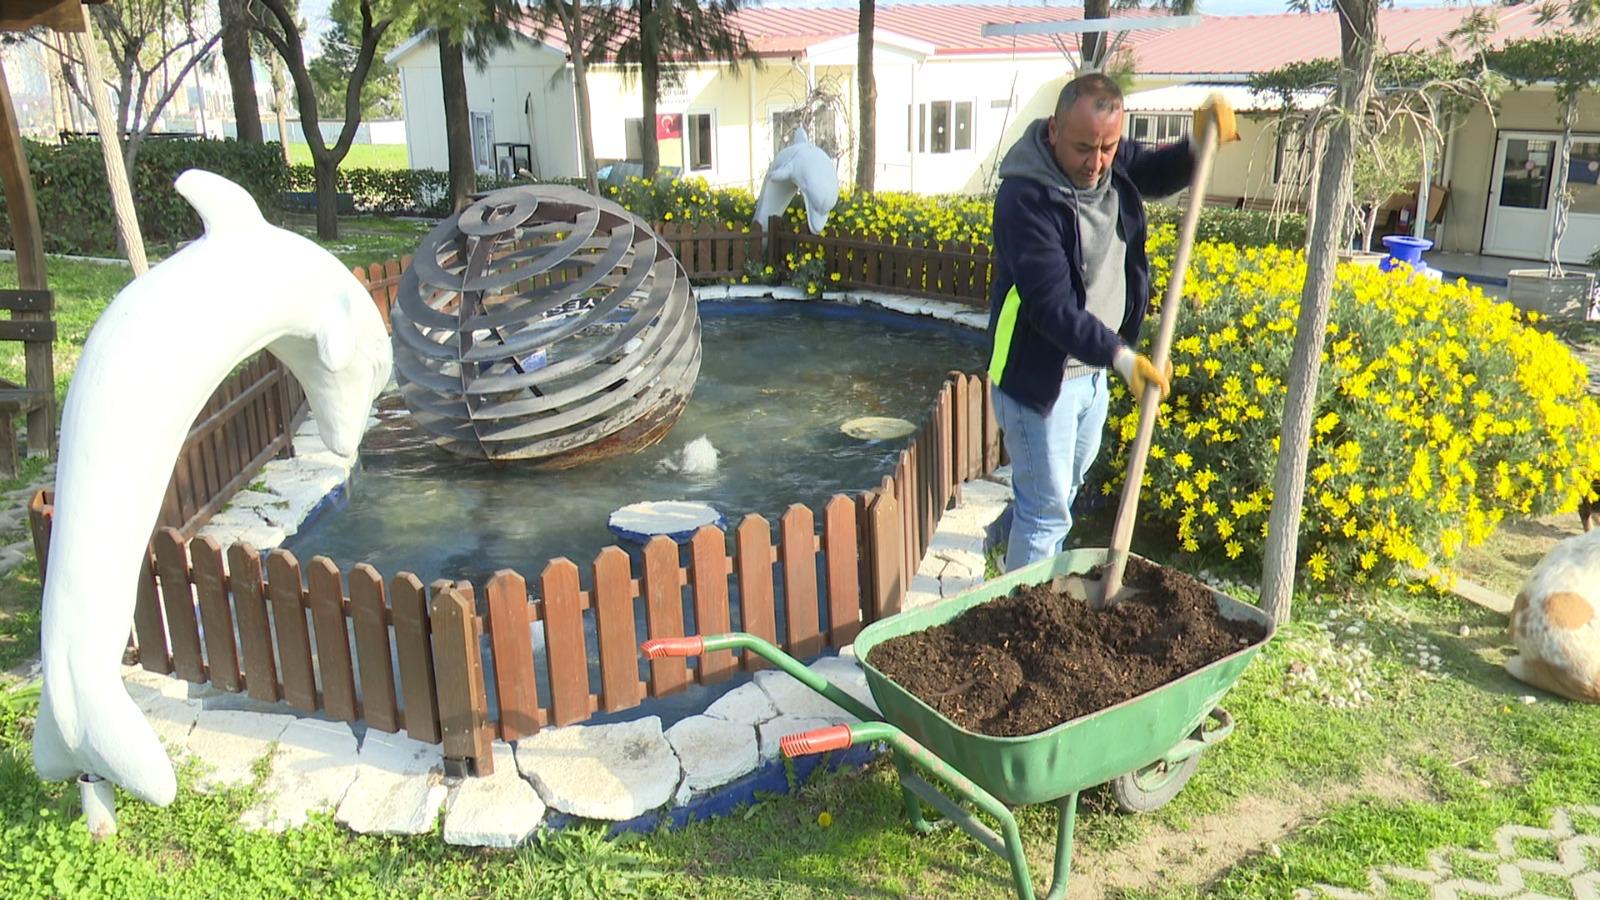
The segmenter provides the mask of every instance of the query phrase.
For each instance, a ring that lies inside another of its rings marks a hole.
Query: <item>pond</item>
[[[791,503],[805,504],[818,513],[832,494],[864,491],[888,475],[909,437],[867,442],[840,432],[845,421],[868,415],[921,420],[949,370],[977,371],[987,362],[984,334],[935,320],[834,303],[710,302],[701,305],[703,364],[692,398],[665,440],[635,455],[608,459],[566,471],[540,471],[524,466],[463,459],[433,445],[431,437],[413,424],[396,391],[379,400],[379,423],[367,433],[345,505],[317,517],[283,545],[301,559],[326,555],[343,570],[364,561],[388,578],[405,570],[428,582],[436,578],[467,579],[479,584],[496,570],[511,567],[533,581],[550,558],[568,557],[578,564],[587,583],[594,555],[617,540],[606,524],[611,511],[638,501],[691,500],[710,504],[725,516],[730,531],[746,513],[758,513],[773,523]],[[707,467],[706,441],[715,451],[715,464]]]

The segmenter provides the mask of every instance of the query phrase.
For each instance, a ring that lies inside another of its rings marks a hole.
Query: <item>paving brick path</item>
[[[1600,900],[1600,806],[1575,806],[1555,810],[1547,828],[1505,824],[1495,832],[1492,852],[1448,847],[1429,854],[1425,868],[1383,867],[1370,871],[1368,890],[1357,891],[1325,885],[1298,892],[1298,897],[1324,897],[1336,900],[1372,900],[1376,898],[1425,896],[1438,900],[1489,898]]]

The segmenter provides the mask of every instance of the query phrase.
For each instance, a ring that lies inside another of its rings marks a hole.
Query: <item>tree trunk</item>
[[[462,45],[453,40],[447,30],[436,31],[441,69],[450,192],[450,209],[452,213],[462,211],[470,202],[470,195],[477,190],[477,179],[471,141],[469,112]]]
[[[107,98],[93,29],[88,29],[75,35],[86,70],[86,89],[90,96],[101,138],[102,150],[111,196],[118,240],[136,278],[146,273],[148,265],[129,180],[131,161],[126,161],[120,148],[119,129],[113,119],[110,104]],[[137,142],[132,142],[128,149],[129,160],[137,153]]]
[[[1572,135],[1576,123],[1578,95],[1575,91],[1563,102],[1562,115],[1563,128],[1560,157],[1556,169],[1554,197],[1556,203],[1552,239],[1548,261],[1548,274],[1554,278],[1563,278],[1565,273],[1559,258],[1559,248],[1569,223],[1570,204],[1568,171],[1570,166]]]
[[[220,0],[219,7],[222,23],[222,37],[223,55],[228,75],[236,124],[237,138],[242,143],[260,144],[263,140],[259,108],[251,63],[250,32],[244,9],[247,0]]]
[[[314,153],[314,162],[317,234],[320,239],[331,240],[338,238],[338,225],[337,210],[338,198],[337,185],[338,163],[327,150],[320,153]]]
[[[580,148],[587,189],[593,196],[599,194],[592,134],[592,114],[587,82],[587,68],[583,53],[585,42],[583,31],[583,10],[581,0],[573,0],[568,13],[567,31],[573,68],[574,90],[576,99]]]
[[[291,157],[288,147],[289,139],[288,126],[285,106],[286,100],[286,87],[282,60],[274,53],[272,68],[272,87],[274,96],[275,114],[279,142],[285,164],[290,164]]]
[[[875,185],[876,152],[875,139],[877,95],[873,65],[873,53],[875,21],[875,0],[864,0],[860,4],[858,31],[859,127],[856,178],[856,191],[866,193],[873,192]]]
[[[1363,121],[1374,78],[1377,0],[1334,0],[1340,19],[1342,60],[1337,93],[1338,108],[1342,113],[1332,124],[1317,191],[1315,224],[1307,252],[1307,275],[1302,295],[1292,356],[1264,559],[1261,601],[1263,609],[1281,624],[1290,618],[1311,426],[1315,411],[1315,399],[1330,310],[1337,245],[1343,224],[1341,213],[1350,202],[1354,142],[1351,127]]]
[[[1080,50],[1078,74],[1103,71],[1107,61],[1103,57],[1111,36],[1103,32],[1084,32],[1081,36],[1079,44]],[[1083,8],[1083,20],[1108,18],[1110,13],[1110,0],[1085,0]]]
[[[640,134],[643,177],[652,182],[657,178],[660,165],[659,139],[656,125],[659,105],[660,65],[660,29],[653,0],[638,0],[638,10],[640,33],[640,60],[643,108]],[[680,138],[685,144],[687,139]]]

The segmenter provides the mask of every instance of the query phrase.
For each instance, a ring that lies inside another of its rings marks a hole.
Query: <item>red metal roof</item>
[[[1297,61],[1340,56],[1340,36],[1334,12],[1308,14],[1207,17],[1201,26],[1174,32],[1153,33],[1137,47],[1137,71],[1146,74],[1216,75],[1263,72]],[[1392,52],[1410,49],[1420,51],[1435,48],[1472,10],[1467,6],[1428,8],[1392,8],[1380,10],[1378,28],[1386,48]],[[1532,5],[1496,8],[1499,26],[1492,40],[1493,45],[1540,31]]]
[[[1208,75],[1243,74],[1269,70],[1296,61],[1338,56],[1339,34],[1334,11],[1319,13],[1240,16],[1206,16],[1200,26],[1168,31],[1153,30],[1130,33],[1124,44],[1134,52],[1137,72],[1148,74]],[[931,44],[934,57],[982,53],[1057,53],[1057,46],[1048,35],[982,37],[983,24],[1077,20],[1082,18],[1082,7],[930,4],[896,4],[876,9],[876,28]],[[851,8],[748,7],[736,15],[753,51],[762,56],[796,56],[815,45],[857,33],[858,11]],[[1379,29],[1388,50],[1429,49],[1439,44],[1473,9],[1464,5],[1451,7],[1384,9],[1379,12]],[[1500,23],[1494,43],[1540,31],[1532,5],[1495,8]],[[559,50],[568,49],[559,24],[542,34],[537,21],[522,24],[523,32]],[[1115,16],[1166,15],[1158,10],[1117,9]],[[590,7],[592,15],[617,15],[616,11]],[[1068,36],[1069,46],[1075,46],[1075,36]]]

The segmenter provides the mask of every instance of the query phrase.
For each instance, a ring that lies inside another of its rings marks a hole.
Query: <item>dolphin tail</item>
[[[201,169],[189,169],[180,174],[174,183],[177,191],[185,198],[201,217],[207,235],[223,235],[265,226],[265,221],[254,198],[239,185],[223,177]]]
[[[56,693],[46,684],[34,730],[33,751],[35,770],[45,780],[63,780],[85,773],[103,776],[145,802],[164,807],[172,803],[176,793],[175,773],[164,746],[119,679],[111,683],[82,687],[72,693],[79,705],[73,711],[83,733],[76,752],[71,752],[63,735],[62,721],[53,698]]]

